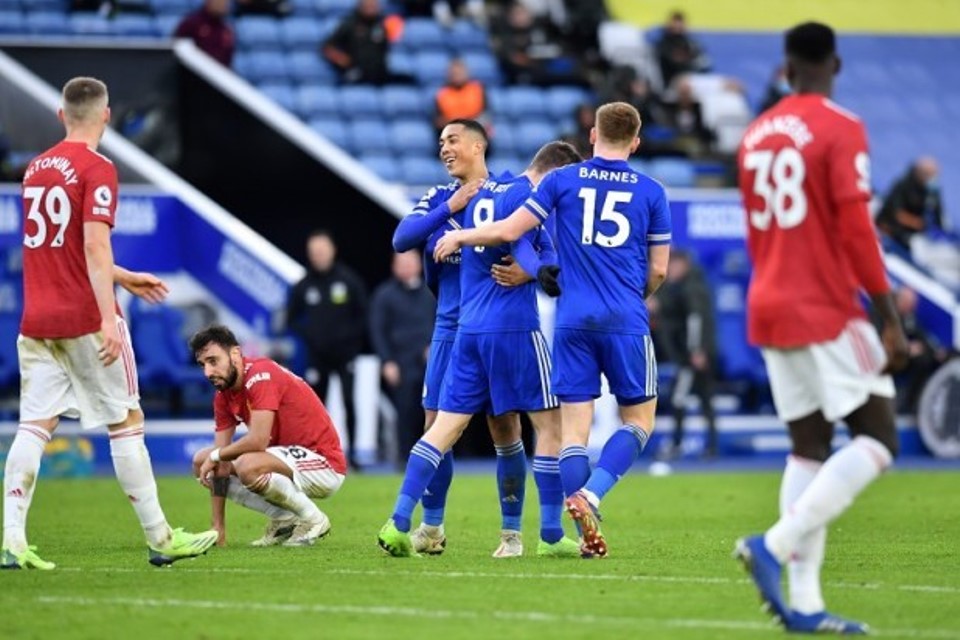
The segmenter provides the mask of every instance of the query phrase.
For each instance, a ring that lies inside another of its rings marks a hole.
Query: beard
[[[222,378],[216,376],[211,378],[210,381],[217,390],[222,391],[232,388],[237,382],[239,375],[238,370],[231,361],[226,377]]]

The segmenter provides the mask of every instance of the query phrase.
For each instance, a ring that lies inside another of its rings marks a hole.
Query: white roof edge
[[[224,231],[233,241],[265,262],[286,281],[292,284],[302,278],[305,273],[304,267],[189,183],[109,127],[104,134],[101,146],[110,156],[131,166],[150,182],[180,199],[198,214],[216,227]],[[28,94],[55,113],[60,108],[60,97],[59,92],[6,54],[0,51],[0,74],[6,75]]]
[[[174,51],[180,61],[233,99],[310,156],[321,162],[394,216],[401,219],[408,211],[408,202],[402,189],[383,180],[338,146],[332,143],[309,127],[303,120],[276,104],[239,75],[227,69],[199,49],[192,40],[178,39],[174,45]]]

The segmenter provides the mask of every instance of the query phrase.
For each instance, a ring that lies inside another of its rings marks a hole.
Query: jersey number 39
[[[37,186],[24,188],[24,198],[29,204],[27,215],[27,220],[36,224],[37,230],[31,235],[25,235],[23,243],[27,248],[36,248],[41,246],[46,242],[49,232],[48,228],[51,223],[57,228],[49,245],[53,247],[61,247],[64,242],[64,235],[71,218],[71,206],[69,198],[65,190],[59,186],[54,186],[48,189]]]

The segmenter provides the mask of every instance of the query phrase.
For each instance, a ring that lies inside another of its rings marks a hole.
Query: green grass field
[[[489,557],[498,540],[499,514],[492,475],[461,475],[454,480],[448,511],[448,549],[441,557],[389,559],[375,546],[376,533],[391,510],[400,476],[351,476],[337,496],[320,504],[333,520],[332,534],[312,548],[251,549],[246,543],[260,534],[263,518],[234,505],[228,506],[229,546],[161,570],[150,566],[135,517],[113,479],[40,481],[28,530],[45,558],[59,563],[56,572],[0,572],[0,638],[118,638],[149,639],[294,638],[626,638],[673,639],[775,638],[785,636],[760,614],[755,591],[729,553],[737,536],[764,528],[774,519],[779,474],[758,472],[747,474],[693,474],[654,478],[637,473],[626,478],[604,502],[605,530],[612,551],[606,560],[549,560],[536,558],[537,511],[535,486],[529,484],[524,527],[528,557],[498,561]],[[960,496],[957,473],[895,471],[875,484],[831,530],[824,576],[827,603],[835,611],[870,622],[879,638],[960,638]],[[162,478],[161,497],[171,523],[197,529],[208,523],[208,497],[188,478]]]

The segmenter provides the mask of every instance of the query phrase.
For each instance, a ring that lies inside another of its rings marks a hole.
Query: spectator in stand
[[[664,356],[678,367],[670,397],[675,425],[671,448],[667,450],[664,457],[671,459],[681,455],[688,400],[693,396],[699,398],[701,410],[707,422],[707,434],[702,455],[708,459],[717,455],[717,440],[716,417],[712,402],[716,373],[716,328],[711,289],[701,268],[687,251],[674,249],[671,253],[666,282],[657,293],[659,338],[658,342],[665,350]]]
[[[709,71],[711,67],[710,61],[700,45],[688,32],[685,14],[680,11],[674,11],[670,16],[655,47],[660,68],[663,86],[669,88],[674,79],[687,73],[696,73]]]
[[[486,25],[486,5],[484,0],[401,0],[404,15],[408,17],[432,17],[444,26],[449,27],[459,17],[464,17],[480,25]]]
[[[786,68],[784,64],[780,64],[775,69],[773,75],[767,85],[764,96],[759,108],[759,113],[765,111],[775,105],[783,97],[792,93],[786,74]]]
[[[195,11],[186,15],[177,27],[174,33],[174,38],[191,38],[200,49],[225,66],[230,67],[235,49],[235,35],[232,27],[226,20],[230,10],[230,0],[204,0],[203,5]]]
[[[596,105],[589,103],[582,103],[576,106],[573,113],[574,129],[561,135],[561,140],[569,143],[573,145],[584,159],[592,158],[593,154],[593,145],[590,139],[590,134],[595,125],[596,111]]]
[[[491,44],[508,84],[518,84],[546,86],[565,84],[589,85],[576,57],[568,54],[562,45],[559,32],[548,18],[535,16],[524,3],[518,0],[509,5],[505,13],[498,18],[491,27]]]
[[[345,16],[333,33],[321,45],[321,55],[338,69],[343,84],[370,84],[379,85],[395,83],[408,84],[415,82],[411,76],[390,71],[388,64],[388,54],[391,44],[400,37],[403,27],[402,17],[382,13],[379,0],[358,0],[355,10]]]
[[[668,126],[669,117],[663,102],[653,90],[649,80],[638,73],[634,67],[629,65],[615,65],[597,88],[600,103],[617,102],[625,102],[635,107],[640,114],[642,123],[641,132],[642,143],[635,154],[646,157],[670,154],[670,145],[675,137],[674,131]]]
[[[437,90],[434,100],[434,124],[438,138],[445,125],[455,119],[468,119],[480,121],[488,129],[488,136],[492,136],[492,131],[486,114],[487,108],[486,90],[483,83],[471,77],[469,69],[462,59],[454,58],[449,64],[446,83]]]
[[[392,277],[377,288],[372,296],[370,312],[370,333],[372,345],[381,362],[381,376],[396,411],[397,442],[398,446],[396,464],[402,468],[413,446],[423,433],[424,413],[421,402],[427,358],[432,337],[436,310],[436,300],[422,277],[422,255],[416,250],[393,254]]]
[[[308,269],[304,278],[292,288],[289,296],[286,316],[289,329],[303,340],[307,351],[308,367],[305,378],[326,405],[330,375],[335,373],[339,379],[346,418],[346,429],[349,442],[349,462],[356,470],[356,415],[354,399],[354,361],[366,344],[368,319],[366,286],[354,270],[336,260],[336,245],[331,234],[323,229],[311,233],[307,240]]]
[[[909,287],[902,285],[894,290],[894,302],[901,318],[908,343],[909,357],[907,367],[896,375],[897,383],[897,413],[915,414],[918,407],[920,396],[927,381],[934,372],[953,355],[950,351],[920,325],[916,314],[918,303],[918,293]],[[879,327],[879,319],[874,312],[872,319]]]
[[[944,214],[939,183],[939,165],[933,157],[925,156],[916,160],[907,171],[890,189],[884,200],[877,218],[877,226],[881,230],[886,248],[906,256],[930,272],[939,280],[948,286],[960,290],[960,239],[949,228]]]
[[[716,134],[706,126],[703,120],[701,106],[688,82],[678,82],[676,86],[675,99],[665,103],[666,125],[675,132],[676,136],[672,140],[671,145],[675,150],[692,159],[701,158],[711,153]]]

